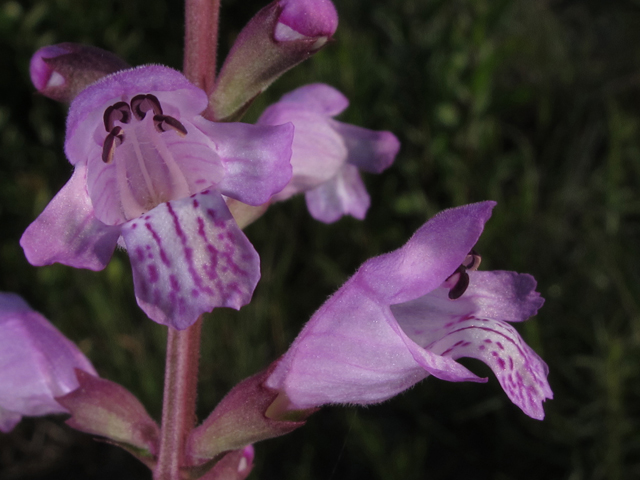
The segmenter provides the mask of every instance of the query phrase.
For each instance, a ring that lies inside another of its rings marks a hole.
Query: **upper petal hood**
[[[208,105],[206,93],[188,81],[181,72],[159,65],[149,65],[116,72],[101,79],[84,90],[75,98],[70,107],[67,123],[65,150],[68,159],[73,164],[86,160],[96,129],[102,129],[104,110],[114,103],[120,101],[127,101],[139,94],[153,94],[165,105],[169,106],[169,114],[190,117],[200,114]]]

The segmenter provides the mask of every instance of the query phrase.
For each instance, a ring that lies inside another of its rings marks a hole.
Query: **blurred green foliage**
[[[342,21],[334,42],[309,61],[284,76],[249,110],[248,121],[287,91],[308,82],[326,82],[346,93],[352,104],[340,120],[396,133],[404,145],[394,166],[384,174],[365,178],[373,203],[365,222],[346,219],[329,226],[312,221],[301,198],[274,207],[246,231],[262,257],[262,279],[252,303],[239,312],[218,310],[204,323],[199,412],[202,419],[231,386],[281,355],[309,316],[366,258],[399,247],[420,224],[443,208],[490,198],[500,202],[479,244],[484,267],[533,273],[547,302],[538,317],[517,328],[549,365],[555,399],[546,404],[547,418],[541,422],[529,419],[510,403],[493,377],[487,385],[446,383],[432,378],[385,404],[364,409],[331,407],[311,417],[307,426],[288,436],[257,445],[257,464],[252,478],[329,480],[348,479],[627,479],[640,478],[640,3],[636,0],[394,0],[352,0],[336,3]],[[80,271],[58,265],[36,269],[27,263],[17,242],[23,231],[70,176],[71,169],[62,152],[66,107],[35,94],[28,77],[28,58],[40,46],[64,41],[83,42],[112,50],[134,65],[155,62],[180,68],[183,29],[181,2],[164,0],[3,0],[0,11],[0,290],[18,292],[85,350],[102,376],[118,381],[137,394],[157,419],[161,409],[164,329],[145,318],[135,304],[128,258],[119,251],[104,272]],[[128,454],[68,430],[59,419],[24,420],[10,435],[0,435],[0,478],[151,478]],[[264,2],[223,0],[220,54],[223,59],[239,29]],[[474,371],[492,377],[491,372],[478,362],[467,362]]]

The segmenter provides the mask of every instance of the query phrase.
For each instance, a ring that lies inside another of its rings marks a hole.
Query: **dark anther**
[[[159,101],[154,95],[148,94],[142,94],[134,97],[131,101],[131,108],[133,113],[137,120],[141,120],[145,118],[147,112],[151,110],[153,111],[154,115],[162,115],[163,111]]]
[[[107,108],[104,113],[103,118],[105,128],[107,132],[111,132],[114,127],[114,123],[118,121],[125,124],[129,122],[131,117],[131,112],[130,108],[128,104],[124,102],[118,102],[113,105]]]
[[[450,278],[455,275],[459,276],[457,281],[453,287],[449,290],[448,297],[453,300],[457,299],[461,297],[468,287],[469,283],[469,277],[464,266],[460,265],[456,271]]]
[[[187,131],[183,124],[176,119],[170,116],[162,115],[154,115],[153,119],[156,129],[160,132],[164,132],[170,129],[174,130],[181,136],[185,136],[187,133]]]
[[[481,257],[475,250],[471,250],[465,259],[462,265],[465,269],[469,271],[473,271],[477,270],[481,262]]]
[[[476,271],[481,262],[481,256],[474,250],[470,250],[462,264],[456,269],[454,273],[447,278],[444,285],[449,286],[453,284],[450,288],[448,297],[453,300],[460,298],[468,288],[469,284],[469,276],[467,271]]]
[[[103,146],[102,157],[103,162],[108,164],[112,162],[115,151],[116,146],[121,145],[124,139],[124,133],[122,128],[116,125],[110,132],[105,139]]]

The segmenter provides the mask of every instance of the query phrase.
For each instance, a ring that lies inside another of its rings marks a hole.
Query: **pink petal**
[[[325,117],[307,110],[294,108],[285,102],[272,105],[259,120],[259,124],[269,124],[273,125],[286,122],[292,122],[296,129],[293,137],[291,162],[292,168],[292,178],[289,184],[280,192],[274,196],[274,200],[282,201],[298,193],[308,191],[333,178],[343,166],[348,155],[348,151],[342,139],[331,126]]]
[[[294,132],[293,125],[289,124],[273,126],[242,124],[244,123],[213,123],[200,118],[193,121],[216,145],[216,151],[223,163],[226,171],[224,177],[217,187],[223,194],[248,204],[256,206],[268,202],[272,195],[282,190],[291,178],[291,146]]]
[[[314,219],[327,223],[331,223],[348,214],[360,220],[364,219],[370,204],[370,198],[363,183],[357,168],[352,165],[344,165],[334,178],[313,189],[306,192],[305,196],[308,209]]]
[[[436,215],[420,228],[403,247],[390,253],[368,260],[355,275],[370,288],[383,303],[392,304],[402,303],[419,297],[440,286],[464,260],[477,241],[496,202],[487,201],[446,210]]]
[[[300,87],[284,95],[278,102],[267,109],[261,117],[260,124],[265,115],[273,115],[277,112],[270,111],[277,105],[284,105],[297,110],[304,110],[319,114],[325,117],[332,117],[341,113],[348,107],[349,103],[348,99],[338,90],[326,84],[319,83],[315,83]],[[266,124],[275,124],[269,121],[265,118]]]
[[[380,173],[389,167],[393,162],[400,149],[400,143],[396,136],[387,131],[376,131],[345,123],[332,121],[331,124],[335,130],[342,136],[348,151],[347,162],[369,173]]]
[[[73,369],[78,368],[96,374],[92,365],[73,343],[66,338],[42,316],[31,309],[21,298],[14,294],[0,293],[0,430],[7,431],[14,426],[18,417],[23,415],[34,416],[65,412],[64,408],[55,401],[54,397],[67,393],[79,386]]]
[[[85,268],[93,270],[100,270],[104,268],[113,254],[121,230],[117,227],[108,226],[96,219],[92,205],[86,190],[86,166],[78,165],[68,183],[62,188],[36,220],[27,228],[20,241],[29,262],[37,266],[48,265],[56,262],[77,268]]]
[[[228,307],[237,309],[249,302],[260,276],[258,255],[235,222],[219,193],[215,191],[205,191],[187,198],[162,204],[138,219],[130,221],[123,226],[122,234],[132,263],[136,296],[140,307],[155,321],[181,330],[193,324],[202,313],[209,312],[216,307]]]
[[[402,338],[395,333],[390,322],[396,323],[389,310],[370,298],[352,281],[346,284],[315,313],[265,383],[267,387],[285,392],[294,406],[301,409],[314,407],[329,403],[351,403],[366,404],[380,402],[397,394],[426,377],[428,373],[415,361]]]

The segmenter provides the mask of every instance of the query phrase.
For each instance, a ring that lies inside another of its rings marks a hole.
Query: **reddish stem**
[[[202,322],[201,316],[195,324],[183,331],[168,329],[161,435],[158,462],[154,471],[154,480],[180,480],[180,468],[187,465],[185,457],[185,440],[194,426],[197,385],[197,377],[200,348],[200,337]]]
[[[194,325],[182,331],[168,329],[161,435],[158,459],[153,476],[154,480],[181,480],[180,468],[189,465],[189,459],[185,457],[185,440],[194,426],[202,316]],[[209,95],[213,89],[215,78],[217,42],[218,38],[218,23],[220,0],[185,0],[185,31],[184,74],[192,83],[201,88]]]
[[[185,33],[184,74],[190,81],[210,95],[213,90],[216,72],[216,59],[218,35],[218,27],[220,0],[185,0],[185,24]]]

